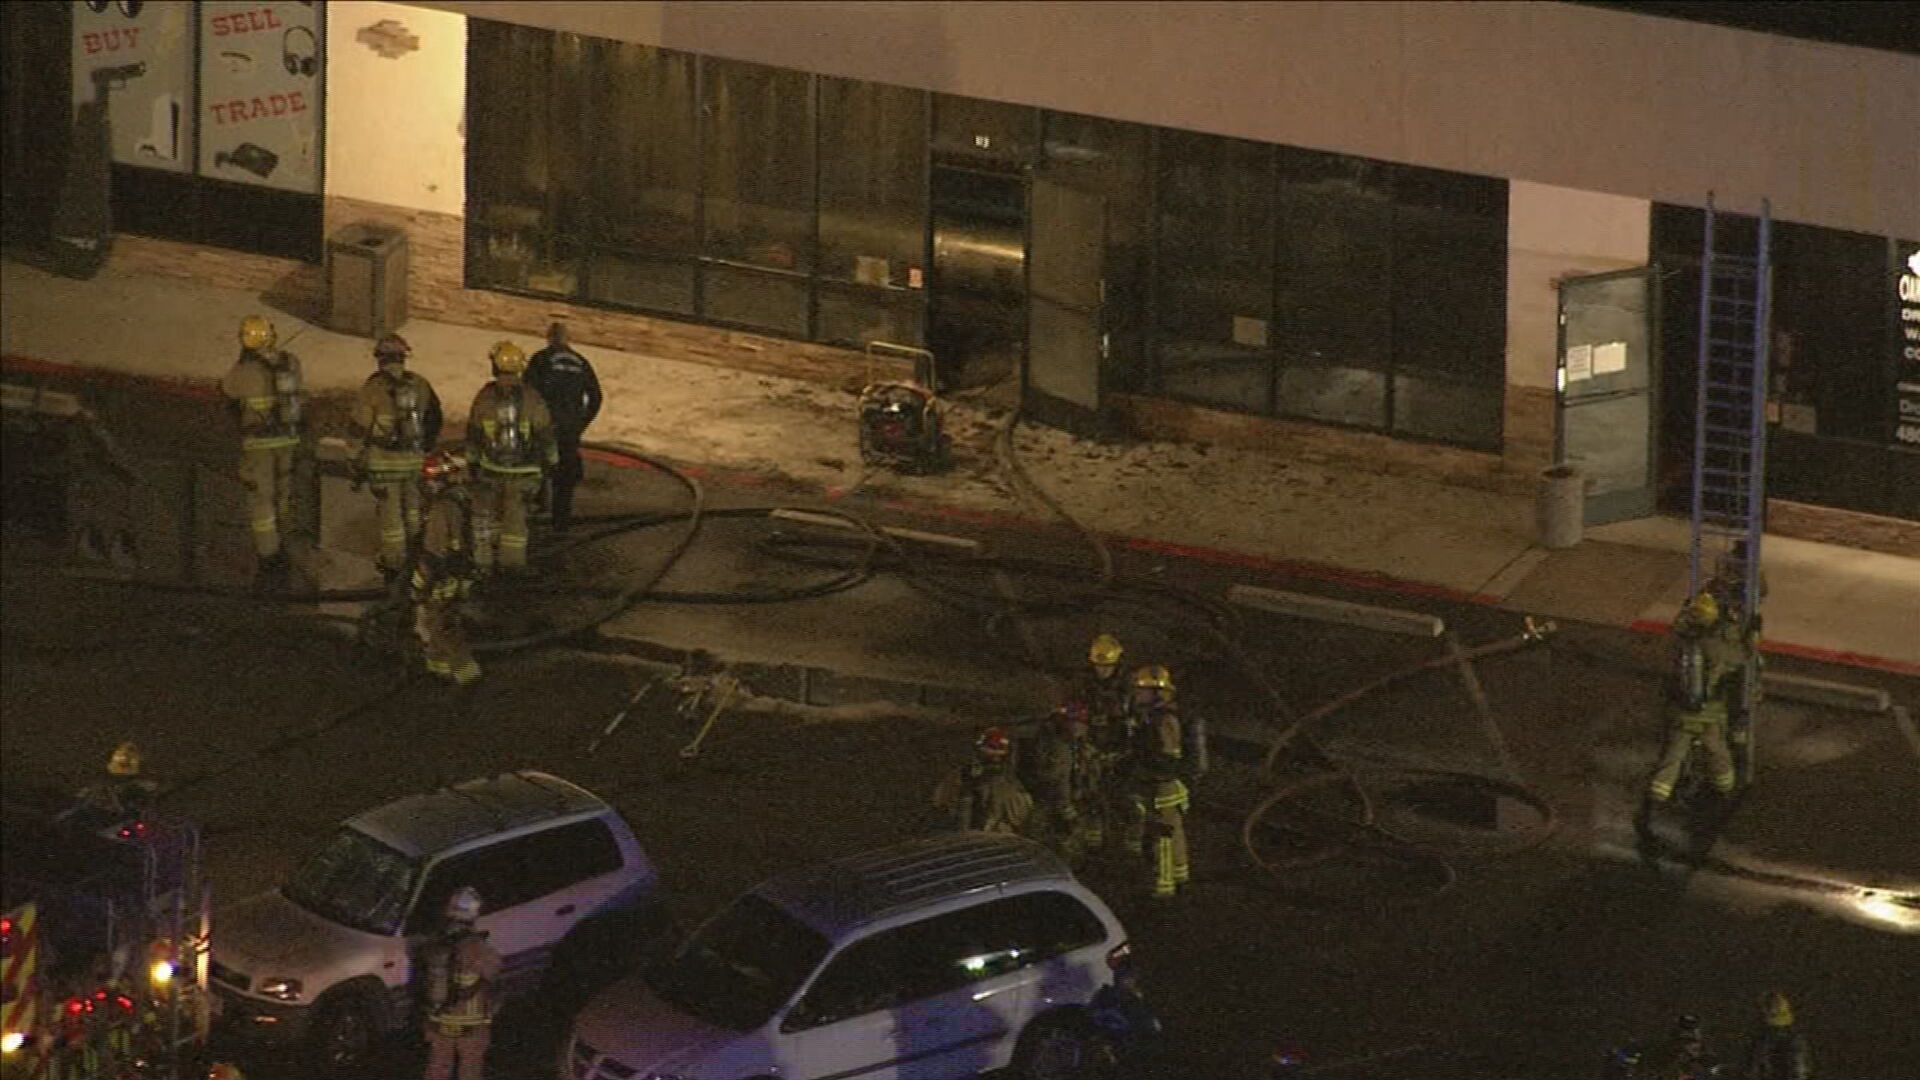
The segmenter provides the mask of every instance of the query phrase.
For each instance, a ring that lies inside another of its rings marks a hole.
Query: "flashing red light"
[[[87,1003],[83,999],[77,998],[70,998],[65,1002],[64,1009],[70,1015],[78,1015],[87,1009]]]
[[[138,839],[145,839],[149,832],[149,826],[145,821],[136,820],[130,824],[121,827],[118,831],[118,837],[123,840]]]
[[[131,1012],[134,1006],[133,1000],[127,996],[123,994],[114,996],[114,1003],[124,1011]]]

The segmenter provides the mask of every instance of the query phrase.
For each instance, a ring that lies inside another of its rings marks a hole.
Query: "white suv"
[[[563,1080],[740,1080],[857,1077],[863,1080],[941,1080],[1014,1065],[1029,1075],[1066,1075],[1077,1062],[1083,1010],[1127,950],[1124,931],[1113,914],[1047,848],[1000,833],[956,833],[893,846],[772,879],[744,894],[697,930],[673,956],[602,991],[581,1013],[560,1052]]]
[[[447,896],[462,885],[475,886],[485,901],[479,924],[506,959],[501,988],[509,995],[535,986],[554,959],[590,958],[634,937],[635,923],[653,915],[655,871],[626,822],[606,802],[570,782],[539,772],[517,772],[476,780],[401,799],[347,820],[278,889],[243,901],[224,914],[212,947],[211,974],[221,1030],[249,1042],[296,1046],[303,1058],[341,1072],[361,1067],[379,1036],[409,1023],[414,1006],[412,958],[416,947],[439,930]]]

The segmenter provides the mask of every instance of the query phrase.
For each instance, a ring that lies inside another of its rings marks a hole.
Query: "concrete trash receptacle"
[[[1565,549],[1578,545],[1583,536],[1585,487],[1584,478],[1575,467],[1565,464],[1557,464],[1543,470],[1536,508],[1536,521],[1540,544],[1549,549]]]
[[[327,277],[329,285],[329,327],[337,332],[375,339],[399,329],[408,319],[407,293],[409,250],[407,235],[402,229],[371,222],[363,222],[341,229],[327,243]]]

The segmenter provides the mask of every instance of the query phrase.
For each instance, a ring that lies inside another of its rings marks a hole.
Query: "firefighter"
[[[555,533],[566,533],[571,523],[574,492],[584,473],[579,450],[582,434],[595,418],[602,404],[602,391],[592,364],[569,344],[566,324],[555,320],[548,329],[548,346],[532,356],[524,379],[540,394],[552,416],[558,459],[550,477],[552,525]]]
[[[482,673],[468,646],[459,605],[468,594],[478,572],[475,564],[474,513],[467,490],[465,461],[452,452],[436,451],[425,456],[421,476],[426,502],[418,555],[409,586],[414,603],[416,632],[422,644],[428,672],[463,686],[476,682]]]
[[[426,1080],[479,1080],[484,1074],[484,1059],[490,1043],[490,1025],[495,1007],[494,990],[504,960],[475,924],[482,910],[482,897],[468,885],[455,891],[446,902],[446,925],[441,937],[426,948],[423,965],[426,975],[425,1037],[429,1050]]]
[[[1135,748],[1127,764],[1133,790],[1130,820],[1140,822],[1152,869],[1152,897],[1169,900],[1191,878],[1184,822],[1191,798],[1185,781],[1188,774],[1180,719],[1173,703],[1174,684],[1167,667],[1147,664],[1134,673]]]
[[[143,775],[143,754],[133,741],[125,741],[114,748],[108,758],[103,776],[80,790],[78,797],[80,804],[109,814],[117,821],[145,819],[159,785]]]
[[[1034,744],[1031,774],[1033,778],[1032,791],[1042,811],[1041,827],[1045,841],[1070,860],[1099,847],[1104,840],[1100,779],[1101,754],[1090,739],[1087,704],[1078,700],[1071,700],[1056,708],[1040,738]]]
[[[1704,590],[1690,599],[1675,626],[1679,652],[1677,686],[1673,687],[1671,730],[1663,757],[1648,785],[1650,798],[1663,802],[1670,799],[1688,758],[1696,743],[1703,751],[1714,788],[1725,795],[1735,790],[1737,776],[1727,737],[1729,699],[1738,687],[1737,675],[1745,659],[1740,631],[1724,614],[1710,591]]]
[[[1107,726],[1122,721],[1128,713],[1130,698],[1127,675],[1120,666],[1125,653],[1122,643],[1111,634],[1101,633],[1094,638],[1089,646],[1088,665],[1082,677],[1078,695],[1087,705],[1090,713],[1089,722],[1097,741],[1106,741],[1101,737],[1116,734]],[[1126,739],[1120,738],[1115,743],[1124,743]]]
[[[281,532],[293,516],[291,483],[295,452],[303,437],[301,369],[297,357],[277,347],[277,333],[272,323],[260,315],[244,317],[238,331],[241,354],[223,378],[222,388],[238,414],[242,445],[240,476],[249,493],[249,523],[255,550],[265,576],[284,576],[287,566]]]
[[[1794,1014],[1790,1001],[1782,992],[1774,991],[1761,1001],[1761,1025],[1747,1044],[1742,1065],[1741,1080],[1808,1080],[1812,1075],[1810,1052],[1805,1038],[1795,1028]]]
[[[478,392],[469,411],[467,445],[477,467],[475,502],[474,558],[483,574],[497,565],[512,573],[527,568],[527,501],[537,492],[543,471],[558,460],[551,416],[539,393],[527,386],[522,377],[527,367],[527,356],[519,346],[504,340],[495,344],[489,354],[494,378]]]
[[[955,829],[1010,833],[1019,833],[1025,826],[1033,808],[1033,799],[1011,768],[1011,740],[1004,728],[993,726],[984,730],[976,740],[974,759],[953,770],[937,786],[932,798],[934,807],[949,814]]]
[[[1708,1052],[1705,1035],[1699,1018],[1690,1014],[1684,1014],[1677,1018],[1674,1028],[1654,1061],[1654,1080],[1705,1080],[1714,1073],[1714,1060]]]
[[[421,490],[420,476],[425,454],[436,445],[442,422],[440,401],[428,380],[405,367],[411,348],[401,336],[390,333],[381,338],[374,348],[376,371],[363,383],[355,405],[352,426],[358,443],[354,456],[355,478],[371,487],[376,503],[381,533],[379,563],[382,572],[390,577],[403,569],[412,541],[420,529]]]

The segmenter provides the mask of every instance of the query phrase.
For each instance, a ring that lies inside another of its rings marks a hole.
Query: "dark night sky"
[[[1640,13],[1705,22],[1794,37],[1847,44],[1920,55],[1920,5],[1893,0],[1805,0],[1782,2],[1767,0],[1724,0],[1720,2],[1631,2],[1627,0],[1575,0],[1582,3]]]

